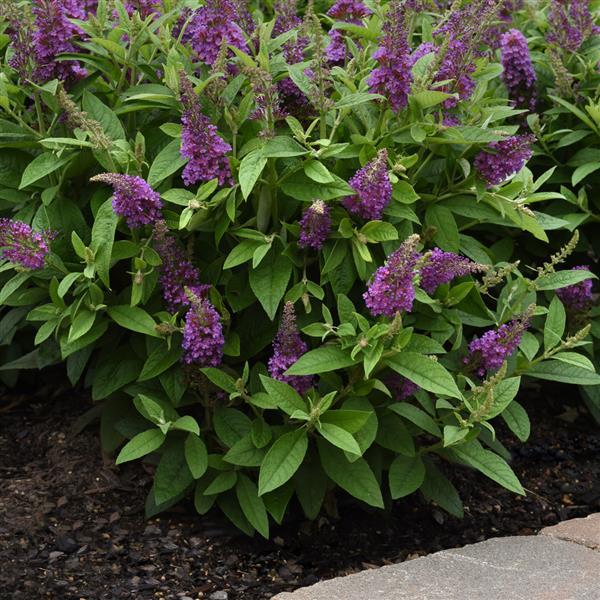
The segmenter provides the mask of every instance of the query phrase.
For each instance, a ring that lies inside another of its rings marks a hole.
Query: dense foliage
[[[281,522],[294,495],[308,519],[334,507],[335,487],[376,508],[416,491],[453,514],[462,515],[460,496],[446,475],[452,462],[472,467],[516,493],[524,493],[495,434],[494,420],[501,417],[520,440],[527,440],[530,426],[525,408],[514,399],[522,383],[534,378],[582,385],[589,409],[600,417],[600,379],[593,365],[594,340],[600,337],[593,287],[600,199],[593,191],[600,176],[600,48],[593,14],[598,2],[476,0],[308,3],[297,8],[293,0],[245,5],[243,0],[209,0],[204,4],[171,0],[9,0],[0,6],[0,118],[1,373],[5,384],[14,385],[25,371],[64,362],[71,384],[86,387],[101,405],[101,442],[121,463],[143,457],[157,466],[147,508],[150,515],[191,494],[201,515],[216,505],[242,530],[268,536],[270,519]]]

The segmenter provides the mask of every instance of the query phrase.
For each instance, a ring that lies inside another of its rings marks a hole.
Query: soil
[[[0,465],[0,600],[56,599],[65,600],[151,599],[210,600],[267,599],[281,591],[287,591],[328,578],[498,536],[535,534],[540,528],[565,519],[584,516],[600,510],[600,431],[575,398],[570,405],[540,396],[539,401],[525,401],[535,427],[530,441],[524,446],[499,427],[499,436],[515,456],[512,465],[529,494],[523,498],[507,492],[482,476],[466,469],[453,471],[453,480],[466,503],[466,516],[462,521],[424,504],[416,494],[397,503],[391,513],[366,512],[352,505],[341,507],[339,520],[323,517],[313,524],[298,519],[283,527],[273,529],[273,541],[242,537],[216,513],[199,518],[188,504],[148,521],[144,517],[144,503],[151,477],[138,462],[115,468],[112,459],[101,455],[95,423],[80,431],[74,429],[75,418],[91,408],[89,400],[70,391],[41,389],[25,398],[9,394],[0,397]],[[554,397],[577,395],[573,388],[554,389]]]

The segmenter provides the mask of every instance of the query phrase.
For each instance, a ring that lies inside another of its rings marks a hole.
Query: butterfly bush
[[[80,0],[5,0],[0,3],[0,128],[0,378],[5,387],[21,385],[24,363],[53,368],[93,398],[101,415],[103,449],[121,463],[140,458],[157,466],[145,510],[152,516],[184,498],[200,515],[220,510],[248,535],[270,536],[270,524],[283,522],[291,505],[313,520],[323,513],[345,515],[343,496],[378,510],[415,491],[456,517],[462,516],[461,491],[453,486],[457,465],[468,463],[518,495],[525,492],[497,443],[530,430],[526,394],[516,397],[519,387],[553,380],[578,386],[583,410],[600,417],[596,371],[600,311],[593,285],[598,273],[596,228],[600,215],[597,160],[600,75],[593,3],[468,0],[461,2],[410,0],[247,3],[243,0],[209,0],[199,3],[128,0],[121,4]]]

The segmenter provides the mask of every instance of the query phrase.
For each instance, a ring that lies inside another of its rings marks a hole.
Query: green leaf
[[[183,431],[191,433],[199,437],[200,433],[199,426],[195,418],[189,415],[185,415],[175,420],[171,425],[171,429],[179,431]]]
[[[154,160],[149,171],[147,180],[150,186],[155,187],[165,179],[176,172],[186,164],[187,160],[180,154],[180,139],[174,139],[161,150]]]
[[[179,360],[181,356],[181,348],[175,344],[169,349],[166,344],[159,344],[148,357],[139,376],[138,381],[145,381],[158,376],[167,370]]]
[[[438,204],[434,204],[427,209],[425,220],[425,224],[434,229],[433,238],[439,247],[446,251],[453,252],[458,252],[460,245],[460,241],[458,228],[452,212],[447,208]]]
[[[596,162],[594,163],[589,163],[578,167],[573,171],[572,176],[572,185],[575,186],[577,185],[590,174],[600,169],[600,162]]]
[[[551,290],[563,288],[591,278],[598,279],[595,275],[589,271],[583,270],[573,270],[569,271],[560,271],[548,274],[539,278],[535,281],[535,285],[538,290]]]
[[[370,221],[361,228],[360,233],[364,235],[370,243],[389,241],[398,239],[398,233],[395,226],[390,223],[388,223],[381,221]]]
[[[250,523],[264,538],[268,539],[269,535],[269,528],[268,515],[263,500],[259,497],[257,487],[246,475],[239,474],[236,488],[236,495],[241,507],[243,513]]]
[[[379,425],[376,436],[377,443],[382,447],[388,449],[406,456],[415,456],[415,450],[413,438],[406,426],[400,417],[394,413],[389,412],[382,415],[379,419]]]
[[[360,410],[349,410],[344,409],[340,410],[330,410],[326,412],[319,418],[322,423],[328,423],[336,425],[351,433],[355,433],[361,429],[372,415],[374,411]]]
[[[293,157],[308,154],[309,151],[292,138],[287,136],[275,136],[267,141],[267,142],[260,151],[265,158],[280,158]]]
[[[117,465],[142,457],[154,451],[160,447],[165,440],[165,436],[159,429],[153,428],[140,433],[130,440],[121,450],[116,460]]]
[[[600,375],[589,370],[575,365],[566,363],[559,360],[547,360],[537,364],[525,372],[526,375],[540,379],[578,385],[600,385]]]
[[[484,448],[477,442],[473,442],[454,447],[449,451],[462,462],[478,470],[492,480],[509,490],[521,495],[526,495],[518,479],[511,468],[504,459],[493,452]]]
[[[531,428],[529,418],[525,410],[520,403],[514,401],[502,412],[502,418],[510,429],[517,437],[522,442],[526,442],[529,437]]]
[[[434,90],[424,90],[413,95],[412,97],[423,110],[440,104],[450,98],[455,98],[457,94],[450,94]]]
[[[308,446],[308,440],[306,430],[300,429],[285,434],[278,438],[270,448],[262,462],[259,475],[259,494],[262,495],[283,485],[295,474],[305,457]]]
[[[102,128],[109,138],[113,140],[125,139],[126,137],[123,127],[117,115],[112,110],[96,97],[87,90],[84,90],[82,101],[83,110],[93,119],[97,121],[101,124]],[[122,47],[115,43],[115,46],[122,51]]]
[[[305,402],[293,387],[285,383],[271,378],[261,374],[260,379],[263,386],[266,391],[279,408],[290,416],[298,411],[307,413],[307,406]]]
[[[299,201],[310,202],[318,198],[324,201],[351,195],[356,192],[347,182],[336,175],[332,173],[333,182],[325,184],[318,183],[310,179],[302,172],[297,172],[282,182],[281,187],[282,191],[287,195]]]
[[[455,398],[461,399],[462,395],[457,386],[451,374],[439,363],[431,359],[424,355],[413,352],[405,352],[403,351],[388,360],[389,366],[395,371],[414,382],[422,388],[435,394],[446,395]]]
[[[258,248],[265,247],[269,248],[269,245],[263,241],[250,239],[246,239],[232,249],[228,255],[223,265],[223,269],[229,269],[244,263],[252,259]]]
[[[230,448],[251,431],[251,420],[245,414],[238,410],[233,408],[226,407],[217,409],[214,414],[213,421],[214,428],[217,435],[224,444]]]
[[[236,471],[224,471],[226,472],[219,473],[207,488],[205,489],[204,494],[209,495],[219,494],[234,487],[237,481],[238,476]]]
[[[426,476],[421,487],[421,490],[426,500],[434,502],[449,513],[459,518],[464,517],[464,512],[462,502],[458,493],[454,486],[435,466],[431,461],[426,462]]]
[[[94,264],[97,274],[108,289],[110,285],[109,271],[114,239],[118,218],[113,209],[112,205],[112,201],[109,197],[99,208],[96,214],[92,228],[91,249],[95,253]]]
[[[237,441],[223,457],[224,461],[240,466],[249,467],[256,467],[260,466],[264,456],[264,450],[258,448],[254,445],[251,434],[249,433]]]
[[[351,358],[349,354],[336,345],[326,345],[310,351],[301,356],[299,360],[295,363],[286,371],[285,375],[309,375],[333,371],[346,368],[356,364],[356,360]]]
[[[566,320],[566,312],[563,305],[558,296],[554,296],[550,304],[544,327],[544,346],[546,350],[550,350],[560,343],[565,330]]]
[[[306,175],[312,180],[318,183],[330,183],[334,181],[332,174],[329,171],[323,164],[318,161],[314,160],[308,160],[303,165],[303,169]]]
[[[156,503],[160,505],[180,495],[193,481],[192,475],[187,465],[186,457],[181,443],[171,443],[166,445],[156,470],[154,480],[154,495]]]
[[[379,508],[384,508],[383,500],[379,484],[368,463],[362,457],[352,462],[348,461],[344,453],[323,440],[318,440],[318,447],[322,465],[327,476],[348,493],[369,505]]]
[[[495,417],[502,413],[510,404],[514,399],[518,392],[520,387],[521,377],[511,377],[513,378],[504,379],[496,385],[493,391],[493,403],[490,409],[485,416],[487,420]]]
[[[293,485],[290,481],[289,483],[273,491],[262,496],[266,509],[276,522],[281,525],[288,505],[294,493]]]
[[[576,352],[561,352],[553,355],[552,359],[567,363],[568,364],[574,365],[595,373],[596,370],[594,365],[590,359],[583,355]]]
[[[112,360],[105,360],[99,363],[95,368],[93,372],[92,389],[92,399],[95,401],[105,398],[135,380],[140,368],[140,361],[135,357],[124,358],[120,356]]]
[[[243,198],[247,199],[254,187],[267,163],[267,159],[263,154],[261,149],[256,149],[249,153],[242,159],[239,170],[239,182]]]
[[[138,307],[134,307],[127,305],[112,306],[107,308],[108,315],[120,326],[133,331],[154,337],[161,337],[156,331],[156,323],[152,317],[145,311]]]
[[[206,446],[199,436],[191,432],[186,438],[184,448],[186,461],[189,469],[194,479],[198,479],[206,472],[208,465],[208,456]]]
[[[394,499],[402,498],[416,491],[422,484],[425,478],[426,471],[425,466],[420,456],[409,457],[399,455],[394,460],[390,466],[389,473],[389,482],[391,497]]]
[[[437,423],[426,413],[421,409],[407,402],[391,404],[388,408],[394,412],[410,421],[423,430],[441,439],[442,433]]]
[[[360,456],[361,454],[361,450],[357,442],[351,434],[344,429],[336,425],[328,423],[322,423],[318,429],[319,433],[328,441],[335,446],[349,453]]]
[[[284,295],[292,272],[292,265],[289,259],[282,254],[278,254],[272,250],[263,260],[258,268],[251,270],[249,276],[250,287],[258,299],[270,319],[273,320],[277,312],[280,302]]]
[[[25,188],[37,182],[58,169],[70,161],[72,155],[67,155],[60,158],[50,151],[39,155],[32,160],[23,171],[20,184],[19,189]]]
[[[2,287],[0,291],[0,304],[4,304],[7,299],[17,290],[30,278],[31,274],[28,272],[20,272],[15,275],[5,283]]]
[[[378,100],[382,98],[382,95],[363,92],[358,92],[345,95],[339,100],[335,103],[334,108],[338,109],[347,108],[360,105],[374,100]]]
[[[314,520],[318,516],[326,494],[328,485],[328,479],[320,465],[315,461],[308,463],[306,461],[300,467],[294,477],[294,488],[298,499],[306,517],[310,520]]]
[[[211,367],[201,368],[202,373],[214,384],[225,391],[231,394],[237,391],[235,380],[229,375],[217,368]]]

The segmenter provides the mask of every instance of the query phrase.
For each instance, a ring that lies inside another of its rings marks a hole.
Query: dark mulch
[[[530,494],[524,499],[503,490],[480,475],[466,470],[455,472],[454,481],[466,502],[466,518],[461,521],[421,503],[417,496],[398,502],[392,514],[366,513],[350,506],[341,508],[342,519],[323,518],[312,524],[299,521],[274,531],[274,541],[241,538],[216,514],[201,519],[186,507],[146,522],[143,507],[150,476],[139,463],[117,469],[100,453],[95,426],[73,435],[73,421],[90,406],[86,399],[67,391],[52,395],[49,390],[41,390],[22,404],[15,396],[0,398],[0,406],[13,402],[11,410],[0,415],[0,598],[10,600],[41,598],[101,600],[114,599],[266,599],[283,590],[290,590],[333,576],[403,560],[496,536],[535,533],[540,527],[600,510],[600,430],[578,408],[543,398],[528,405],[535,427],[531,440],[524,448],[502,431],[502,437],[515,454],[513,466]]]

